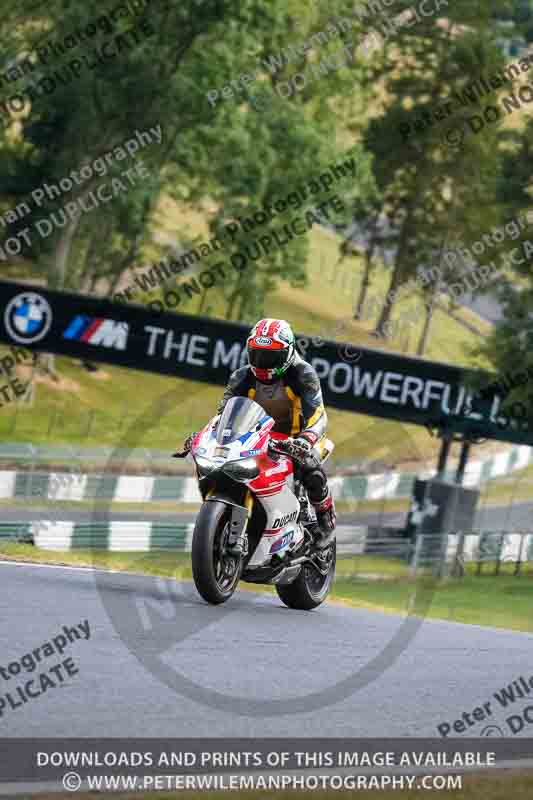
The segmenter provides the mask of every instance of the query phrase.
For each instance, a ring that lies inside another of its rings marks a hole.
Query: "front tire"
[[[311,564],[304,564],[298,577],[291,583],[285,586],[276,586],[277,593],[284,604],[291,608],[301,610],[312,610],[323,603],[330,591],[335,577],[336,557],[336,543],[334,539],[330,547],[331,558],[328,572],[325,576],[321,574]]]
[[[226,602],[233,594],[238,584],[242,567],[242,561],[225,555],[225,544],[229,531],[229,526],[231,515],[231,507],[220,501],[209,501],[204,503],[197,517],[193,534],[191,556],[193,577],[196,588],[200,595],[208,602],[216,605]]]

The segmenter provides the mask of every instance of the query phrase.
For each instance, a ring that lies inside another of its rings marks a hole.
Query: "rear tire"
[[[326,576],[321,575],[312,565],[304,564],[299,575],[292,583],[285,586],[276,586],[276,592],[285,605],[291,608],[301,610],[311,610],[322,604],[328,596],[334,580],[336,563],[336,544],[335,539],[331,546],[331,559],[329,571]]]
[[[242,561],[236,564],[236,559],[223,558],[223,546],[229,530],[229,523],[231,515],[231,507],[220,501],[208,501],[203,504],[196,521],[193,534],[191,559],[194,582],[198,593],[208,602],[216,605],[226,602],[233,594],[238,584],[242,568]],[[227,571],[233,562],[233,574]]]

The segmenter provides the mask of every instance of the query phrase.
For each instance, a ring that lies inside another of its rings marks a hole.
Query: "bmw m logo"
[[[34,343],[44,338],[50,329],[53,317],[51,308],[47,300],[39,294],[32,292],[23,292],[12,298],[7,305],[4,314],[4,322],[7,333],[13,340],[23,345]]]

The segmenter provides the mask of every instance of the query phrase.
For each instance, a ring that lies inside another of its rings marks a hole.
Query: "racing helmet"
[[[295,345],[295,337],[289,324],[284,320],[267,318],[261,320],[253,327],[247,340],[247,350],[250,367],[255,377],[262,383],[269,383],[273,382],[282,376],[293,362],[296,354]]]

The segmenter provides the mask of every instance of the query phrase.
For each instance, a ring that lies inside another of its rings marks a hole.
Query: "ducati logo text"
[[[290,514],[284,515],[286,516],[276,518],[272,528],[280,528],[290,522],[296,521],[298,513],[299,512],[295,511]]]

